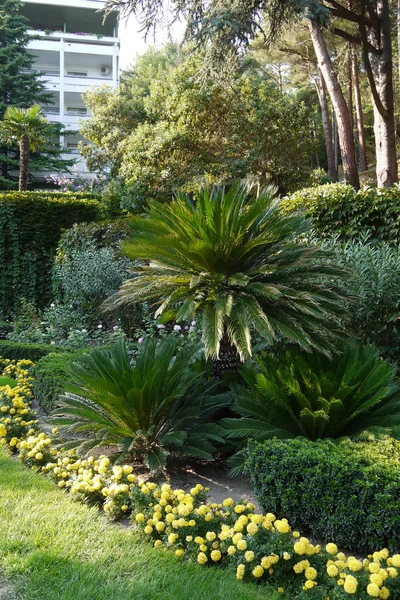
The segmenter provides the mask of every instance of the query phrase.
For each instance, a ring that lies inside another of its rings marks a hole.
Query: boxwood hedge
[[[287,518],[292,525],[316,539],[335,541],[341,547],[360,552],[371,552],[379,548],[387,547],[393,552],[400,552],[400,442],[390,439],[372,442],[356,442],[346,441],[338,443],[329,440],[309,441],[304,438],[286,440],[272,440],[262,443],[250,442],[247,451],[246,467],[255,495],[264,510]]]
[[[389,242],[400,242],[400,188],[395,187],[378,189],[369,187],[356,191],[351,186],[341,183],[334,183],[300,190],[283,200],[282,206],[284,211],[302,210],[311,218],[313,231],[320,237],[336,235],[344,239],[350,239],[365,234],[377,239]]]
[[[15,342],[7,340],[0,340],[0,356],[12,360],[30,360],[36,363],[43,357],[50,353],[65,352],[65,348],[47,344],[39,344]]]

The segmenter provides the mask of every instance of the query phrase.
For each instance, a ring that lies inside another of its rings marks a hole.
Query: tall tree
[[[288,18],[296,18],[300,15],[305,16],[318,26],[327,27],[336,35],[361,46],[364,65],[374,102],[377,173],[378,186],[384,187],[393,185],[397,180],[392,62],[391,24],[389,6],[389,0],[357,0],[351,3],[347,0],[254,0],[212,0],[206,3],[202,0],[175,0],[172,4],[172,15],[176,17],[183,12],[188,20],[188,33],[207,49],[207,55],[227,66],[230,57],[234,57],[241,48],[262,29],[263,18],[270,28],[269,37],[273,36]],[[118,7],[139,15],[145,29],[153,26],[163,3],[158,0],[107,0],[108,11]],[[336,114],[340,134],[343,119]],[[350,179],[354,176],[350,167]],[[349,148],[344,151],[352,153]]]
[[[27,108],[36,102],[51,103],[51,95],[46,91],[43,83],[40,79],[38,73],[33,72],[32,68],[35,58],[32,54],[28,53],[26,48],[31,38],[28,33],[28,20],[19,13],[21,5],[20,0],[1,0],[0,5],[0,119],[2,119],[8,106]],[[6,185],[9,180],[9,168],[15,168],[15,158],[10,156],[7,148],[3,146],[0,150],[0,182]]]
[[[35,105],[27,109],[19,108],[10,106],[6,109],[3,120],[0,124],[0,138],[6,143],[11,144],[15,142],[19,143],[20,155],[19,191],[23,191],[27,190],[29,166],[30,152],[39,150],[45,145],[46,141],[51,135],[51,128],[42,113],[39,105]]]

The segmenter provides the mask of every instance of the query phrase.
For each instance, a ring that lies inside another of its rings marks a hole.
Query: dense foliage
[[[54,353],[50,353],[37,360],[35,368],[35,377],[33,385],[33,393],[36,401],[42,410],[49,413],[55,409],[57,405],[59,395],[64,391],[64,385],[68,378],[68,366],[75,360],[77,360],[84,350],[79,351],[74,351]]]
[[[69,383],[65,384],[66,393],[61,396],[58,403],[59,407],[50,422],[58,427],[63,438],[69,447],[77,448],[81,455],[93,448],[109,446],[113,456],[121,459],[130,458],[156,470],[162,469],[170,452],[210,459],[214,448],[209,440],[218,438],[216,426],[203,424],[209,414],[215,410],[215,401],[209,396],[216,382],[206,380],[205,365],[200,361],[193,361],[199,347],[186,344],[181,350],[176,339],[171,338],[158,342],[148,338],[140,347],[132,367],[125,345],[120,343],[109,349],[96,350],[74,362],[68,372]]]
[[[57,450],[54,446],[54,439],[40,430],[31,407],[32,378],[30,374],[33,365],[29,361],[5,362],[0,360],[3,376],[13,378],[16,384],[13,389],[7,386],[0,388],[0,443],[16,453],[27,466],[49,476],[76,499],[101,506],[110,518],[116,519],[130,514],[136,527],[143,532],[143,537],[153,541],[154,547],[174,551],[176,558],[195,561],[200,565],[222,566],[236,573],[237,580],[254,581],[266,581],[287,598],[306,599],[312,594],[315,598],[326,598],[327,593],[332,600],[340,600],[354,593],[361,600],[377,597],[385,599],[398,597],[400,554],[391,554],[386,547],[362,560],[338,551],[337,545],[331,542],[323,548],[292,529],[286,518],[278,519],[274,513],[256,514],[254,504],[227,498],[221,503],[207,503],[206,490],[200,483],[187,492],[181,489],[172,489],[168,482],[159,486],[150,481],[137,481],[132,465],[110,465],[110,458],[103,456],[80,459],[73,451]],[[388,448],[372,452],[372,458],[384,462],[388,452]],[[392,454],[397,455],[398,448],[389,448]]]
[[[64,352],[65,348],[60,348],[54,345],[48,344],[22,343],[6,340],[0,340],[0,356],[10,360],[30,360],[33,362],[37,362],[43,357],[51,353],[60,352]]]
[[[128,258],[146,261],[144,265],[135,267],[133,278],[124,283],[117,297],[109,302],[110,307],[147,301],[159,306],[156,314],[179,321],[191,321],[197,313],[201,315],[203,340],[207,357],[218,359],[228,345],[234,347],[242,360],[251,354],[255,332],[270,343],[278,336],[283,336],[309,350],[313,348],[329,353],[331,346],[330,328],[335,324],[335,316],[342,313],[342,301],[332,281],[345,275],[345,271],[335,265],[330,254],[317,246],[296,242],[296,238],[307,232],[308,224],[301,216],[283,215],[278,202],[273,200],[273,189],[267,189],[256,198],[250,197],[245,186],[232,186],[229,191],[216,187],[210,192],[203,188],[195,195],[194,202],[182,195],[168,205],[154,201],[150,203],[148,215],[132,217],[132,238],[124,245]]]
[[[336,262],[351,271],[351,277],[341,281],[340,285],[348,299],[346,303],[347,314],[345,329],[361,341],[376,344],[384,354],[398,361],[400,346],[400,248],[398,244],[375,240],[353,239],[343,243],[335,238],[325,242],[322,246],[336,252]]]
[[[272,78],[256,65],[249,63],[248,68],[233,75],[228,82],[222,83],[216,77],[207,79],[207,86],[197,78],[203,57],[195,57],[187,50],[168,46],[158,52],[151,51],[137,62],[134,68],[124,76],[121,88],[116,91],[104,89],[87,92],[85,100],[94,116],[84,124],[82,132],[93,144],[82,149],[92,168],[108,164],[134,188],[138,205],[145,198],[168,199],[179,190],[194,191],[201,182],[225,183],[243,177],[262,185],[271,181],[288,191],[304,183],[311,169],[310,158],[315,147],[312,118],[309,109],[294,92],[283,94]]]
[[[44,306],[52,299],[52,284],[50,274],[56,248],[63,228],[71,227],[75,222],[96,220],[101,216],[98,201],[77,195],[40,192],[13,192],[0,194],[0,262],[2,266],[0,273],[0,315],[10,315],[15,311],[21,298],[35,302],[40,306]]]
[[[388,243],[394,243],[400,241],[399,219],[400,215],[400,188],[396,187],[379,189],[367,187],[356,192],[350,185],[339,183],[341,184],[328,184],[301,190],[286,198],[283,204],[285,212],[303,210],[304,214],[312,218],[312,228],[317,236],[326,237],[336,235],[343,239],[356,238],[362,235],[381,240]]]
[[[248,450],[247,467],[255,494],[263,509],[279,514],[286,514],[293,524],[318,539],[331,539],[342,547],[354,550],[371,552],[375,546],[386,547],[398,551],[400,546],[400,443],[393,440],[366,442],[344,442],[337,444],[329,440],[320,440],[314,443],[301,438],[293,440],[270,440],[262,443],[250,442]]]

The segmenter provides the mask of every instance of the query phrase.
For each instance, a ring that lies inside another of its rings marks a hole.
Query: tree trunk
[[[365,133],[361,97],[358,72],[358,63],[354,45],[352,45],[351,50],[352,69],[354,90],[355,108],[359,147],[359,165],[360,171],[364,171],[368,168],[367,164],[366,149]]]
[[[221,341],[220,346],[219,358],[211,360],[211,367],[213,376],[217,376],[217,377],[226,372],[235,372],[238,368],[240,364],[240,358],[238,353],[235,347],[231,343],[228,338],[226,334],[225,334]]]
[[[349,49],[347,64],[347,91],[348,101],[347,101],[349,116],[351,130],[354,138],[354,130],[353,107],[353,89],[352,66],[352,54],[351,56],[352,48],[349,43],[348,51]]]
[[[331,128],[329,115],[329,111],[326,94],[326,85],[321,71],[319,68],[319,83],[315,79],[315,83],[320,105],[323,129],[326,147],[328,167],[328,176],[334,181],[338,181],[337,165],[335,163],[335,159]]]
[[[353,133],[350,124],[348,108],[345,101],[342,90],[336,76],[324,41],[321,26],[317,23],[307,18],[307,22],[310,32],[319,67],[322,72],[336,117],[338,132],[344,175],[345,180],[357,190],[359,187],[359,181]]]
[[[27,191],[28,178],[29,158],[29,140],[27,136],[23,135],[20,141],[20,163],[19,186],[19,191]]]
[[[400,0],[397,0],[397,36],[398,56],[398,63],[399,79],[400,77]]]
[[[394,110],[393,73],[390,19],[388,0],[377,0],[377,11],[379,19],[380,32],[380,49],[375,66],[377,89],[381,105],[373,96],[374,114],[374,126],[376,149],[376,171],[378,187],[390,187],[398,181],[396,153],[396,142]]]

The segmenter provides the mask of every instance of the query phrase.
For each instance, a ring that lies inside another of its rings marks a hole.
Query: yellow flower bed
[[[0,373],[15,378],[17,386],[0,386],[0,443],[8,445],[28,466],[52,477],[60,488],[68,490],[74,498],[101,505],[108,516],[115,518],[130,514],[135,527],[158,548],[173,551],[179,560],[187,559],[203,565],[218,565],[232,569],[239,580],[268,581],[280,592],[296,599],[311,598],[322,600],[335,600],[351,596],[363,600],[371,598],[400,598],[400,554],[390,555],[387,549],[375,552],[363,560],[341,553],[333,542],[323,548],[294,531],[286,519],[278,519],[272,514],[258,514],[251,503],[235,502],[229,497],[221,504],[207,502],[207,489],[198,484],[188,492],[180,489],[172,489],[169,484],[157,485],[152,482],[138,482],[130,465],[112,465],[107,457],[89,457],[81,459],[72,451],[59,452],[53,445],[53,439],[39,429],[38,422],[31,408],[32,378],[30,374],[33,364],[29,361],[14,362],[0,359]]]

